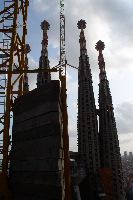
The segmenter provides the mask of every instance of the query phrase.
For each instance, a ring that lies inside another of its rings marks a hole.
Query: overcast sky
[[[98,75],[99,71],[97,61],[98,54],[95,49],[95,45],[98,40],[102,40],[105,44],[104,56],[106,65],[107,76],[109,81],[114,106],[119,138],[121,153],[126,150],[129,151],[133,151],[133,88],[132,90],[133,82],[133,1],[131,0],[65,0],[66,31],[66,50],[67,62],[72,65],[78,67],[79,55],[79,32],[77,25],[78,20],[82,19],[86,20],[87,24],[85,31],[89,59],[92,71],[93,83],[96,102],[98,107],[98,85],[99,79]],[[45,19],[50,23],[49,38],[49,58],[51,67],[59,63],[59,0],[31,0],[30,4],[28,20],[28,42],[30,45],[32,50],[29,57],[30,65],[37,67],[41,49],[42,32],[40,26],[41,21]],[[77,70],[68,68],[67,73],[67,83],[69,123],[70,147],[71,150],[77,150],[77,77]],[[35,87],[36,77],[35,77],[30,86],[31,89]]]

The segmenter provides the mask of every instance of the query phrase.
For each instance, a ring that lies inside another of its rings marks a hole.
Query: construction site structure
[[[16,99],[13,105],[13,120],[12,143],[11,151],[10,156],[10,165],[9,172],[10,182],[13,199],[25,199],[29,200],[34,198],[35,200],[40,199],[50,199],[48,200],[57,199],[65,199],[65,188],[64,165],[63,131],[62,104],[62,98],[60,88],[60,82],[51,80],[50,72],[44,72],[39,72],[37,76],[37,89],[30,91],[26,94]],[[50,69],[49,66],[47,44],[48,46],[48,39],[47,30],[50,24],[45,20],[41,23],[41,27],[43,31],[42,49],[39,64],[39,69]]]
[[[50,200],[65,200],[65,187],[64,164],[64,158],[63,135],[63,130],[62,107],[60,82],[57,80],[51,80],[50,82],[33,90],[26,94],[16,99],[13,106],[13,121],[12,142],[12,146],[10,156],[10,165],[9,172],[10,182],[12,194],[14,200],[22,199],[29,200],[41,200],[45,199]]]
[[[29,0],[3,0],[3,9],[0,13],[0,38],[4,38],[0,42],[0,127],[1,139],[0,150],[2,162],[0,177],[0,199],[11,199],[11,191],[14,199],[30,199],[34,200],[39,199],[54,199],[71,200],[71,186],[70,167],[69,148],[68,125],[66,83],[66,64],[67,64],[65,52],[65,25],[64,0],[60,0],[60,63],[56,66],[50,69],[48,55],[48,37],[47,32],[50,26],[48,22],[44,20],[41,25],[43,32],[42,49],[38,69],[29,69],[28,64],[28,54],[30,51],[30,46],[26,44],[27,28],[27,20]],[[102,52],[104,48],[104,44],[101,40],[97,43],[96,48],[99,52],[99,66],[100,70],[99,97],[99,110],[96,109],[92,83],[92,78],[88,55],[87,54],[86,41],[84,31],[87,23],[83,20],[78,21],[78,28],[81,29],[79,43],[80,41],[80,53],[78,73],[78,164],[81,173],[79,175],[81,179],[78,190],[77,181],[75,187],[79,197],[79,189],[81,194],[81,199],[93,199],[98,198],[99,182],[100,176],[106,193],[106,199],[119,200],[126,200],[123,184],[123,179],[119,145],[111,95],[105,69],[105,64]],[[37,73],[37,88],[29,92],[28,73]],[[59,72],[59,80],[55,81],[51,81],[51,73]],[[99,136],[98,132],[97,113],[99,116]],[[13,120],[13,135],[11,128],[12,118]],[[106,184],[106,180],[110,180],[110,184]]]
[[[65,45],[65,13],[64,4],[64,0],[60,0],[60,65],[65,66],[66,62]],[[66,71],[65,72],[66,74]]]
[[[3,110],[1,114],[1,118],[0,122],[2,126],[0,133],[3,133],[3,137],[1,146],[2,160],[2,171],[0,175],[0,195],[6,199],[10,198],[9,197],[8,184],[8,169],[10,158],[9,153],[10,137],[9,133],[11,133],[10,128],[11,116],[15,99],[24,95],[26,95],[29,89],[28,82],[28,73],[43,73],[47,72],[49,74],[52,72],[59,72],[59,76],[61,89],[61,104],[62,102],[61,111],[62,109],[63,137],[64,161],[65,162],[64,171],[65,182],[68,184],[65,184],[65,199],[71,199],[69,197],[71,193],[70,183],[69,166],[69,148],[67,124],[67,115],[66,92],[66,74],[62,72],[64,72],[66,66],[54,67],[50,69],[46,68],[47,69],[42,68],[30,70],[27,65],[28,63],[27,53],[30,51],[29,45],[26,44],[27,26],[27,18],[29,2],[28,0],[3,0],[4,6],[2,11],[0,11],[0,32],[4,35],[3,39],[0,43],[0,69],[1,76],[0,85],[1,83],[0,92],[2,101]],[[46,55],[46,46],[42,45],[44,49],[45,55]],[[47,32],[44,32],[45,37]]]
[[[1,75],[0,79],[1,86],[0,90],[0,94],[1,104],[3,107],[1,115],[1,122],[0,120],[2,126],[0,126],[2,135],[2,146],[1,144],[2,152],[1,150],[2,156],[2,171],[0,177],[0,181],[2,185],[1,190],[1,196],[8,196],[7,187],[8,170],[9,160],[9,155],[10,135],[9,137],[10,121],[12,108],[14,96],[18,96],[24,94],[25,90],[26,73],[22,73],[22,70],[27,70],[26,61],[26,45],[27,25],[26,27],[27,21],[27,16],[29,1],[27,0],[21,1],[15,0],[17,1],[11,0],[3,0],[3,9],[0,13],[0,27],[1,39],[3,34],[3,39],[0,43],[0,66],[1,70],[0,71]],[[17,70],[20,72],[14,76],[12,72]],[[16,87],[17,81],[18,83]]]
[[[125,197],[124,184],[122,170],[121,158],[118,138],[116,125],[113,108],[112,98],[109,86],[109,82],[107,78],[104,59],[102,51],[103,51],[105,47],[104,43],[100,40],[99,40],[96,45],[96,49],[99,53],[98,59],[98,63],[100,71],[99,78],[100,81],[99,86],[99,138],[100,156],[101,164],[101,168],[105,168],[111,170],[112,178],[111,183],[112,181],[112,200],[124,200],[127,198]]]
[[[64,141],[64,164],[65,182],[65,187],[66,185],[65,192],[66,192],[65,199],[66,200],[68,199],[71,200],[71,184],[70,167],[70,163],[69,146],[68,128],[68,117],[66,109],[67,109],[67,105],[66,98],[67,100],[66,77],[66,65],[67,63],[66,58],[65,41],[65,13],[64,0],[60,0],[60,60],[59,64],[62,68],[63,70],[61,74],[61,79],[64,84],[64,88],[62,91],[62,100],[64,103],[64,108],[62,105],[63,110],[64,128],[63,133],[64,133],[63,137]]]
[[[50,26],[48,22],[45,19],[41,24],[41,29],[43,30],[43,34],[42,47],[41,54],[39,62],[39,69],[50,69],[48,55],[48,48],[47,50],[48,43],[48,39],[47,30],[49,30]],[[37,87],[41,87],[39,86],[46,84],[48,82],[50,82],[51,78],[50,72],[39,72],[37,76]]]
[[[81,199],[90,199],[88,198],[94,199],[97,192],[97,183],[98,171],[100,167],[99,147],[98,138],[97,112],[95,104],[95,100],[94,95],[92,83],[92,76],[89,62],[89,58],[87,54],[86,43],[85,35],[84,34],[84,30],[86,27],[86,23],[85,21],[81,19],[77,24],[79,29],[81,29],[79,42],[80,44],[79,71],[78,69],[78,125],[77,123],[78,131],[78,151],[80,158],[80,166],[84,171],[86,176],[86,180],[81,185]]]

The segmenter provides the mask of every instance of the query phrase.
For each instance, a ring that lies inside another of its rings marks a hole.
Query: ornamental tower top
[[[42,50],[44,54],[44,55],[48,56],[48,49],[47,51],[48,43],[48,35],[47,31],[48,31],[50,27],[49,23],[45,20],[41,23],[41,28],[43,31],[43,35],[42,46]]]
[[[43,39],[41,44],[42,44],[41,56],[40,57],[39,64],[39,68],[42,69],[47,69],[51,68],[49,66],[48,51],[47,46],[48,48],[48,35],[47,31],[48,31],[50,27],[49,23],[45,20],[41,23],[41,28],[43,31]],[[37,76],[37,87],[41,86],[42,85],[43,85],[51,80],[51,77],[50,72],[39,72]]]
[[[101,81],[102,80],[107,79],[106,75],[105,66],[104,58],[102,52],[104,50],[105,46],[104,41],[103,43],[100,39],[96,44],[95,48],[98,52],[99,51],[98,61],[100,61],[98,63],[100,71],[99,77]]]
[[[79,42],[80,44],[80,54],[85,54],[86,56],[87,52],[86,45],[86,41],[84,33],[84,29],[86,28],[86,24],[85,20],[80,19],[82,20],[78,21],[77,25],[79,29],[81,29]]]

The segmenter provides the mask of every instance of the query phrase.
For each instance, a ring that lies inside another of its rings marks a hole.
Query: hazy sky
[[[78,20],[85,19],[87,23],[87,27],[85,30],[87,44],[88,54],[92,71],[94,91],[97,107],[98,105],[98,85],[99,79],[98,75],[99,71],[97,61],[98,54],[95,49],[95,45],[98,40],[102,40],[105,44],[104,56],[106,65],[107,76],[110,84],[111,93],[112,95],[120,143],[121,153],[126,150],[129,151],[133,151],[133,88],[132,90],[133,82],[133,9],[133,1],[131,0],[65,0],[66,31],[66,50],[67,62],[72,65],[78,67],[79,49],[79,32],[77,25]],[[28,42],[31,46],[32,50],[29,57],[30,65],[37,67],[41,49],[42,32],[40,26],[41,21],[45,19],[50,23],[49,38],[49,58],[51,67],[59,63],[59,0],[31,0],[30,3],[28,23]],[[77,70],[75,69],[68,68],[67,73],[68,104],[69,120],[69,124],[70,146],[71,150],[77,150],[77,96]],[[36,76],[34,79],[30,78],[31,82],[31,88],[35,88]]]

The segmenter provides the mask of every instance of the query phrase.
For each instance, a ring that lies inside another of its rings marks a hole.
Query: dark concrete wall
[[[12,146],[11,153],[10,172],[9,170],[10,178],[10,182],[13,194],[13,200],[43,200],[62,200],[64,197],[64,158],[63,149],[62,126],[62,115],[61,111],[60,88],[59,81],[52,81],[45,85],[32,91],[16,100],[13,107],[13,123]]]

